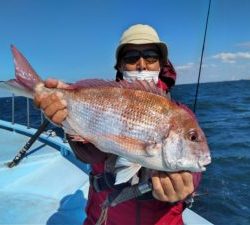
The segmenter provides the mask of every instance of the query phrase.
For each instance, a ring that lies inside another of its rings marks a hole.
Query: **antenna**
[[[194,113],[196,110],[197,99],[198,97],[199,87],[200,81],[201,71],[203,60],[204,49],[205,47],[206,38],[208,23],[209,16],[210,12],[211,0],[209,0],[208,12],[207,13],[206,23],[204,36],[202,49],[200,61],[199,70],[198,79],[196,87],[196,91],[194,104],[193,109]]]

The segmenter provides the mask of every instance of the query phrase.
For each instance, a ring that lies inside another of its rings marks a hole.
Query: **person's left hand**
[[[186,171],[180,172],[173,172],[169,173],[165,172],[157,171],[153,174],[152,178],[153,190],[152,192],[154,197],[159,200],[173,203],[179,201],[183,200],[194,191],[193,177],[191,173]]]

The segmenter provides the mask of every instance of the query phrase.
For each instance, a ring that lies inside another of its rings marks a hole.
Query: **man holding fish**
[[[169,172],[157,170],[150,171],[146,177],[150,176],[153,188],[152,193],[135,199],[129,200],[109,209],[107,214],[106,225],[140,224],[144,225],[157,224],[173,224],[183,225],[182,214],[185,207],[185,199],[192,194],[197,187],[200,180],[200,175],[199,171],[203,171],[200,161],[197,165],[198,170],[190,170],[194,173],[188,172],[189,165],[180,170],[175,164]],[[147,25],[138,24],[132,26],[125,31],[120,39],[120,43],[116,51],[116,62],[115,69],[117,70],[116,81],[122,83],[124,79],[130,82],[141,80],[145,80],[149,82],[154,81],[160,89],[167,93],[175,82],[175,72],[168,58],[168,50],[166,44],[161,42],[156,31],[151,27]],[[70,145],[80,160],[92,164],[91,182],[86,210],[87,217],[84,223],[86,225],[93,225],[97,223],[102,211],[101,206],[109,193],[123,182],[130,185],[140,182],[143,176],[145,181],[145,173],[138,164],[125,162],[129,169],[122,172],[119,177],[111,184],[112,188],[109,188],[110,178],[103,179],[103,175],[106,169],[112,164],[117,167],[118,163],[114,160],[123,161],[124,159],[118,159],[105,151],[100,151],[96,146],[85,140],[81,136],[80,141],[73,141],[68,136]],[[35,102],[37,106],[41,108],[50,120],[59,125],[67,118],[69,106],[64,95],[60,92],[55,92],[51,94],[40,92],[35,93]],[[149,140],[150,145],[146,147],[147,159],[154,160],[151,156],[156,155],[155,150],[162,147],[157,140]],[[52,88],[67,89],[69,85],[57,80],[49,79],[45,82],[45,87]],[[199,142],[199,134],[200,130],[188,132],[188,138],[193,142]],[[94,183],[98,182],[99,177],[103,181],[109,183],[100,185],[101,190],[96,190]],[[134,147],[140,144],[135,142],[131,139]],[[180,161],[180,165],[184,165],[187,161]],[[122,97],[118,97],[117,101],[122,101]],[[164,120],[157,123],[164,123]],[[169,134],[165,134],[167,139]],[[128,177],[128,181],[123,177]],[[203,163],[204,166],[209,163]]]

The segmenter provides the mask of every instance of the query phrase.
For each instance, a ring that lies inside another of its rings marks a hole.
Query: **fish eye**
[[[196,130],[192,130],[188,132],[188,139],[193,142],[199,142],[199,136]]]

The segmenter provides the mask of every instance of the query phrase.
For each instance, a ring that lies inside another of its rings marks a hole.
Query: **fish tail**
[[[31,94],[33,93],[35,86],[39,83],[43,82],[41,79],[32,67],[28,61],[22,54],[15,46],[11,45],[11,50],[14,58],[15,72],[15,78],[16,79],[5,82],[14,88],[20,89],[21,88],[27,92]]]

